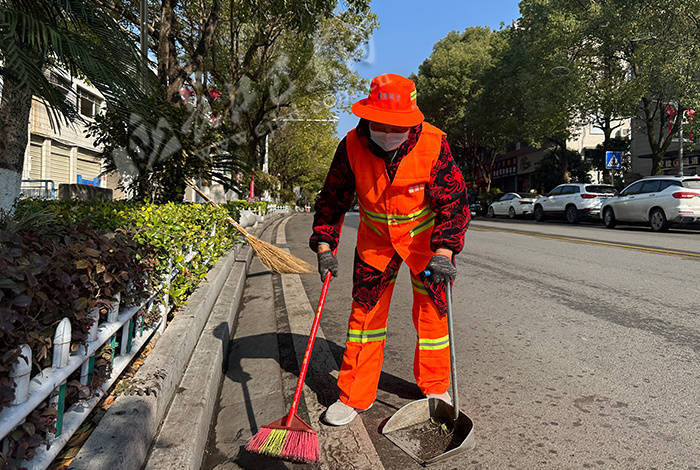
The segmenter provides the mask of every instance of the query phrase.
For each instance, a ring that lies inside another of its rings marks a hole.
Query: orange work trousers
[[[394,286],[393,282],[387,286],[374,307],[370,311],[353,301],[348,327],[346,346],[338,379],[341,401],[349,406],[359,409],[366,409],[374,402],[383,362],[383,354],[387,333],[386,329],[389,309]],[[424,394],[442,394],[449,388],[450,356],[447,317],[440,318],[438,310],[419,279],[411,275],[413,291],[412,319],[418,336],[414,354],[414,375],[417,385]]]

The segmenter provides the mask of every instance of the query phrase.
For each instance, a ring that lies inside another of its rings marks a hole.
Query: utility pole
[[[682,111],[681,120],[680,118],[679,135],[679,176],[684,176],[684,164],[683,160],[684,156],[684,150],[683,127],[683,123],[685,111]]]

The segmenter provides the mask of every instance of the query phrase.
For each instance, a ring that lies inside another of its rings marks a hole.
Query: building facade
[[[69,124],[62,120],[58,122],[49,108],[38,98],[33,98],[28,126],[29,134],[28,144],[26,150],[22,175],[23,183],[23,192],[27,193],[37,186],[36,180],[44,180],[52,183],[57,191],[59,184],[71,183],[85,184],[116,189],[116,179],[102,175],[103,166],[99,156],[101,149],[94,144],[94,139],[86,136],[87,124],[104,108],[104,101],[98,90],[83,80],[69,77],[59,70],[51,70],[49,79],[63,90],[66,98],[75,104],[82,119]]]
[[[639,119],[634,119],[632,127],[631,164],[631,172],[641,176],[647,176],[651,175],[652,167],[652,154],[646,131],[645,123]],[[680,172],[680,164],[679,160],[680,140],[677,138],[672,141],[664,155],[662,162],[662,173],[666,175],[678,175]],[[684,155],[683,160],[684,165],[683,172],[684,175],[696,175],[700,174],[700,149],[691,145],[687,135],[685,135]]]
[[[542,189],[533,187],[532,176],[536,169],[538,164],[550,150],[551,146],[536,148],[520,143],[516,143],[506,149],[506,152],[496,157],[493,174],[493,186],[504,192],[529,192],[533,190],[538,191]],[[587,151],[595,149],[598,145],[602,145],[604,141],[603,131],[591,124],[576,127],[572,133],[573,137],[566,142],[567,149],[578,152],[585,158]],[[612,137],[629,137],[631,133],[631,119],[617,121],[612,123],[613,126],[619,126],[613,133]],[[591,174],[591,182],[598,183],[602,178],[602,173],[592,169]]]

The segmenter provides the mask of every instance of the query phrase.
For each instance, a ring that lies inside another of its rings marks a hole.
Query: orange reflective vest
[[[369,150],[367,143],[360,138],[354,129],[348,133],[346,140],[349,162],[355,177],[355,185],[359,203],[361,221],[358,229],[357,248],[360,258],[366,263],[383,272],[396,251],[415,275],[423,271],[433,255],[430,244],[435,215],[430,208],[426,193],[426,185],[430,182],[431,173],[440,155],[442,137],[446,133],[424,121],[417,145],[401,161],[393,181],[389,180],[384,161]]]

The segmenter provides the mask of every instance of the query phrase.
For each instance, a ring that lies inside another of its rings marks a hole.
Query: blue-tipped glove
[[[331,251],[324,251],[317,254],[318,267],[318,271],[321,277],[321,281],[324,281],[327,273],[330,272],[333,277],[337,277],[338,271],[338,263],[337,258],[333,255]]]
[[[441,283],[445,283],[449,281],[453,281],[456,279],[457,271],[455,267],[447,257],[440,255],[433,255],[426,268],[427,274],[436,282]]]

